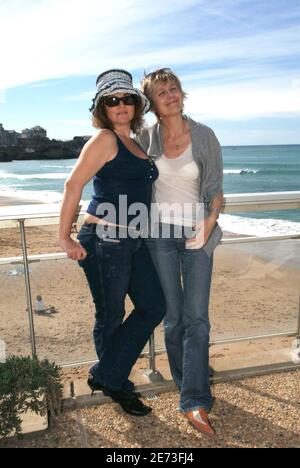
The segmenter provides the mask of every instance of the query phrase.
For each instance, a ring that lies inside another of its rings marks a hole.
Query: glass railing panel
[[[5,343],[5,350],[6,356],[11,355],[31,355],[31,350],[29,324],[27,308],[25,282],[24,277],[24,269],[22,264],[7,264],[5,265],[0,265],[1,299],[0,302],[0,341]],[[0,235],[2,237],[2,229]]]
[[[222,340],[237,340],[241,338],[250,338],[243,343],[223,344],[212,347],[211,354],[214,358],[222,360],[222,369],[245,365],[269,364],[273,362],[287,362],[292,360],[295,337],[289,336],[297,333],[299,317],[300,263],[300,240],[289,240],[285,241],[273,241],[222,245],[216,250],[215,259],[210,311],[210,316],[212,325],[211,336],[211,342]],[[276,335],[282,335],[281,337],[258,340],[250,339],[257,336]]]
[[[226,244],[217,248],[215,255],[215,263],[210,311],[212,324],[211,341],[227,340],[260,335],[296,333],[299,313],[299,274],[300,240],[257,242],[250,244]],[[54,309],[47,315],[34,313],[38,355],[64,364],[76,362],[96,360],[92,337],[92,331],[94,323],[94,307],[83,272],[76,263],[66,259],[60,260],[30,263],[30,273],[33,307],[37,296],[41,295],[46,307]],[[26,236],[28,255],[33,255],[60,252],[57,242],[57,218],[38,220],[26,220]],[[227,221],[224,227],[225,231],[258,236],[271,235],[272,229],[264,233],[262,229],[270,221],[265,219],[265,213],[257,215],[244,212],[231,214],[235,216],[233,229]],[[9,227],[0,230],[0,257],[22,256],[19,227],[12,221]],[[23,279],[12,287],[18,292],[5,302],[2,295],[0,309],[21,310],[20,301],[27,307],[24,273],[17,270],[14,275]],[[273,233],[284,234],[299,232],[298,212],[289,210],[293,219],[287,220],[282,232],[282,219],[275,220]],[[155,331],[155,343],[156,349],[164,348],[163,328],[162,323]],[[25,325],[19,335],[29,336],[27,312],[18,322]],[[12,281],[8,272],[10,267],[2,266],[1,275]],[[1,330],[5,330],[5,313],[2,312],[2,322]],[[133,308],[127,299],[126,304],[127,313]],[[11,290],[5,279],[2,286]],[[30,342],[27,347],[26,355],[31,352]],[[245,232],[239,231],[242,225],[247,228]],[[230,215],[221,215],[228,221]],[[8,349],[12,340],[8,337]],[[19,352],[23,354],[24,345]],[[280,338],[279,347],[284,338]],[[252,228],[251,232],[247,231],[248,227]],[[42,325],[47,325],[45,331]],[[148,351],[147,345],[143,351]],[[81,316],[77,313],[81,309]],[[69,338],[73,334],[74,340]]]
[[[67,259],[60,259],[35,263],[30,263],[31,275],[30,274],[33,308],[38,309],[38,295],[42,299],[45,312],[39,311],[34,312],[37,353],[40,358],[47,358],[61,364],[65,364],[96,360],[92,335],[94,320],[94,307],[84,273],[77,263]]]
[[[298,322],[299,306],[300,271],[300,240],[288,240],[286,241],[274,241],[233,244],[220,246],[216,251],[211,301],[212,340],[277,333],[286,333],[296,331]]]

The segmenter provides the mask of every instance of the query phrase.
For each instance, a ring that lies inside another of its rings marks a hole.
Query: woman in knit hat
[[[78,261],[85,273],[96,308],[96,317],[94,329],[94,341],[99,362],[91,368],[88,383],[93,392],[99,390],[120,404],[124,411],[132,415],[141,416],[148,414],[152,409],[143,404],[138,393],[134,391],[134,385],[128,378],[132,368],[154,329],[162,321],[165,311],[165,301],[158,277],[142,235],[141,223],[133,224],[132,207],[139,206],[144,212],[144,222],[147,223],[153,184],[158,175],[157,167],[131,137],[131,133],[137,133],[141,128],[143,114],[149,109],[149,102],[142,92],[133,87],[131,74],[124,70],[114,69],[102,73],[97,80],[97,90],[91,109],[94,125],[101,130],[86,143],[74,168],[66,183],[61,212],[59,240],[62,247],[70,258]],[[84,217],[85,222],[78,235],[77,242],[70,237],[73,218],[81,198],[83,187],[92,177],[94,185],[94,194]],[[135,308],[124,322],[126,293],[128,294]]]

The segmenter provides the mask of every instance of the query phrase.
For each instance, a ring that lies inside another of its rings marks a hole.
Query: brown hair
[[[160,116],[156,111],[153,103],[152,96],[154,87],[159,83],[166,83],[170,81],[174,82],[179,89],[184,99],[188,98],[187,97],[187,93],[183,91],[181,83],[177,75],[169,68],[160,68],[150,73],[146,74],[141,83],[141,90],[146,96],[149,100],[151,105],[151,109],[155,114],[159,122]]]
[[[102,129],[109,129],[113,131],[114,129],[113,125],[107,115],[106,110],[105,104],[103,99],[100,100],[96,107],[93,111],[92,119],[92,123],[95,128]],[[140,132],[143,124],[143,108],[141,100],[138,96],[136,96],[135,113],[130,125],[132,132],[136,134]]]

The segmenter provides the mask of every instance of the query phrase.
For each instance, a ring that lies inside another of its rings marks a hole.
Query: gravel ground
[[[54,426],[43,434],[27,437],[20,441],[13,439],[0,443],[1,447],[58,448],[161,448],[232,447],[257,448],[261,447],[284,448],[300,447],[300,370],[294,372],[275,374],[221,384],[213,385],[213,392],[216,399],[210,418],[217,432],[216,437],[212,439],[197,433],[180,414],[177,409],[178,401],[178,394],[174,392],[161,394],[157,400],[150,402],[153,412],[148,416],[141,418],[134,418],[122,412],[117,404],[105,404],[100,406],[69,411],[59,416]]]

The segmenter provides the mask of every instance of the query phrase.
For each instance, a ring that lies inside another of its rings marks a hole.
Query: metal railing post
[[[27,308],[29,321],[30,337],[31,345],[32,357],[36,357],[37,353],[36,352],[36,344],[34,327],[33,312],[32,302],[30,281],[29,272],[29,265],[28,261],[26,240],[25,229],[25,220],[23,219],[18,220],[20,227],[20,232],[23,258],[24,272],[27,300]]]
[[[155,343],[154,334],[152,334],[149,340],[149,368],[154,374],[156,371],[156,364],[155,347]]]
[[[300,348],[300,294],[299,297],[299,302],[298,319],[298,329],[296,338],[297,342],[297,347]]]
[[[156,361],[155,342],[155,337],[153,332],[149,339],[149,368],[144,374],[149,380],[152,383],[157,383],[162,382],[165,380],[164,379],[160,372],[156,370],[156,364],[155,359]]]

